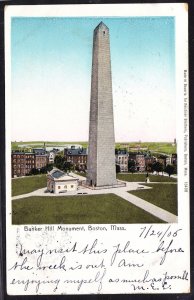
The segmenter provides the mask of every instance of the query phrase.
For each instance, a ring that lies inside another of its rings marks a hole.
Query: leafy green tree
[[[148,163],[148,165],[146,167],[146,171],[152,172],[152,174],[154,170],[153,167],[153,163]]]
[[[53,168],[53,164],[47,164],[47,165],[41,168],[40,171],[41,173],[46,174],[46,173],[51,171]]]
[[[136,169],[135,166],[135,161],[132,159],[131,158],[128,162],[128,168],[129,172],[134,173]]]
[[[164,171],[169,175],[169,177],[173,174],[175,174],[176,170],[175,171],[175,166],[173,165],[169,165],[171,164],[167,165]]]
[[[136,169],[135,166],[131,166],[129,170],[132,174],[135,173]]]
[[[62,170],[64,167],[64,157],[60,155],[56,155],[55,157],[54,164],[55,167]]]
[[[65,161],[63,165],[63,169],[65,172],[70,171],[74,169],[74,166],[72,162]]]
[[[153,163],[153,167],[152,165],[153,169],[153,171],[156,171],[157,173],[165,171],[164,170],[163,164],[157,161],[158,162]]]
[[[32,168],[31,172],[30,170],[30,175],[36,175],[40,173],[38,169],[34,168]]]

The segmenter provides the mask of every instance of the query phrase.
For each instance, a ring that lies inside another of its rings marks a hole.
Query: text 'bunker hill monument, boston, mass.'
[[[112,87],[111,66],[109,32],[108,27],[102,22],[94,29],[93,44],[92,76],[91,85],[90,114],[89,135],[89,143],[87,169],[87,184],[91,186],[97,186],[95,187],[117,185],[115,163],[115,141],[114,130],[113,107]]]

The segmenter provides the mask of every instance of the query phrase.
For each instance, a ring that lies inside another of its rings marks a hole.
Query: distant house
[[[128,172],[128,152],[124,149],[117,149],[116,148],[115,153],[116,164],[120,166],[120,172]]]
[[[51,149],[48,149],[47,153],[48,155],[48,163],[50,164],[54,164],[56,155],[62,151],[64,150],[64,148],[60,150],[61,149],[55,148]]]
[[[55,150],[51,150],[50,152],[49,150],[48,157],[48,161],[50,164],[54,164],[55,157],[57,152]]]
[[[144,155],[138,154],[136,156],[136,165],[137,171],[144,172],[145,170],[145,159]]]
[[[78,148],[73,147],[66,149],[64,149],[64,157],[65,161],[70,162],[76,167],[74,168],[76,168],[81,171],[85,171],[87,166],[87,158],[88,152],[87,154],[87,149],[82,147]]]
[[[171,157],[171,164],[176,165],[177,165],[177,154],[175,153],[173,153]]]
[[[151,172],[152,170],[152,164],[156,161],[155,157],[149,156],[145,156],[145,163],[146,171],[147,171]]]
[[[77,190],[78,188],[78,178],[72,176],[67,174],[60,170],[56,168],[55,167],[52,171],[47,174],[47,190],[52,193],[58,194],[60,193],[73,192]]]
[[[33,152],[35,155],[35,168],[39,170],[44,167],[48,164],[48,155],[45,149],[43,148],[33,148]]]

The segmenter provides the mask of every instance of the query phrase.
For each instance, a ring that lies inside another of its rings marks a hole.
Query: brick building
[[[16,152],[12,153],[11,157],[12,177],[19,176],[25,176],[26,172],[25,163],[25,153],[21,152]]]
[[[145,165],[146,171],[151,172],[152,170],[151,166],[156,160],[156,158],[151,156],[145,156]]]
[[[35,169],[35,154],[30,152],[29,153],[25,153],[25,160],[26,174],[29,174],[34,167]]]
[[[65,161],[70,162],[75,166],[75,168],[81,171],[85,171],[87,166],[87,149],[85,148],[78,148],[72,147],[69,149],[64,149],[64,155]]]
[[[39,154],[35,155],[35,167],[36,169],[40,169],[44,167],[48,164],[48,156],[49,155],[45,154],[40,155],[42,154]]]
[[[48,156],[45,151],[44,154],[35,154],[38,152],[25,152],[14,151],[11,155],[11,169],[12,177],[16,177],[28,175],[32,170],[33,169],[40,169],[46,166],[48,162]]]
[[[145,170],[145,159],[144,155],[140,154],[137,154],[136,157],[136,165],[137,171],[144,172]]]
[[[24,176],[30,173],[30,172],[34,167],[35,169],[35,154],[30,152],[29,153],[19,152],[13,152],[11,155],[11,163],[12,173],[12,177],[19,176]]]
[[[47,165],[49,160],[48,159],[48,155],[45,149],[46,148],[35,148],[34,147],[33,152],[35,155],[35,168],[39,170]]]

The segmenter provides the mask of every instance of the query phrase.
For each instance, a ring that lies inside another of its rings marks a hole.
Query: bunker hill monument
[[[117,184],[115,164],[115,143],[114,130],[113,107],[112,89],[111,66],[109,32],[108,27],[102,22],[94,29],[93,42],[92,76],[91,83],[90,115],[89,134],[89,143],[87,169],[87,184],[98,187],[103,186],[111,186]]]

